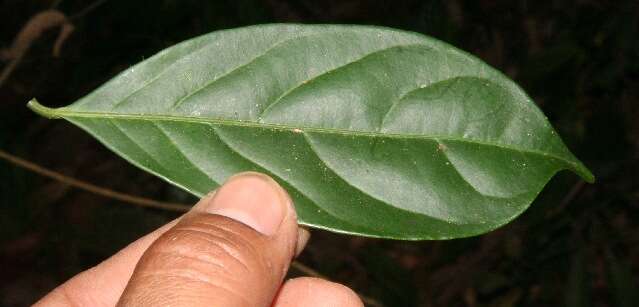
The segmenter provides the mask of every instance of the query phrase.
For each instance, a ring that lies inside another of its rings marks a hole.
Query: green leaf
[[[48,109],[33,101],[28,105],[43,116],[64,118],[87,131],[129,162],[201,197],[236,172],[254,170],[270,174],[288,190],[294,200],[302,224],[345,233],[397,239],[446,239],[481,234],[507,223],[526,209],[554,173],[569,168],[591,182],[594,177],[567,149],[538,108],[515,83],[476,58],[440,41],[418,34],[377,27],[326,25],[294,25],[272,24],[215,32],[173,46],[129,69],[84,98],[65,108]]]

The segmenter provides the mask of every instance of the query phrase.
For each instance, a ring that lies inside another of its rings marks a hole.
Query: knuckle
[[[204,215],[188,216],[158,239],[147,251],[149,265],[155,270],[161,270],[186,277],[206,280],[205,276],[210,276],[214,275],[218,278],[236,280],[247,274],[261,273],[266,267],[266,261],[259,251],[259,246],[263,238],[235,222],[234,224],[223,218],[216,216]]]

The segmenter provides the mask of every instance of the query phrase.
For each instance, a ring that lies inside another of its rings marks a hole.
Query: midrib
[[[571,166],[576,170],[580,170],[580,168],[576,163],[552,153],[544,152],[536,150],[518,148],[504,144],[489,142],[473,139],[462,138],[443,135],[427,135],[409,134],[383,133],[376,131],[365,131],[299,126],[277,124],[238,120],[195,117],[187,116],[148,114],[129,114],[102,112],[85,112],[73,111],[66,108],[62,108],[54,109],[42,106],[35,100],[31,100],[28,105],[33,110],[43,116],[50,118],[99,118],[128,120],[181,122],[205,124],[213,124],[222,126],[241,127],[247,127],[252,128],[289,131],[293,133],[303,133],[308,132],[324,134],[335,134],[344,136],[399,139],[424,139],[436,141],[451,141],[495,147],[502,149],[525,154],[537,155],[558,160]]]

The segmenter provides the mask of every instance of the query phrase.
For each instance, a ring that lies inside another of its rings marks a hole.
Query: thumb
[[[278,290],[295,252],[298,236],[298,229],[295,212],[288,194],[271,178],[263,174],[249,172],[237,175],[228,180],[214,195],[203,199],[173,227],[152,244],[142,256],[117,306],[270,306]]]

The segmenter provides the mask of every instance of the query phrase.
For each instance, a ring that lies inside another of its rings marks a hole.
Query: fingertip
[[[318,307],[364,307],[363,302],[355,292],[349,288],[341,284],[328,281],[323,279],[310,277],[301,277],[288,280],[282,287],[273,305],[275,307],[311,306]]]
[[[309,230],[303,227],[298,227],[298,231],[297,242],[295,250],[295,257],[298,257],[304,249],[309,240],[311,235]]]
[[[205,198],[197,208],[206,212],[231,218],[244,224],[252,228],[265,235],[270,236],[277,233],[288,214],[288,210],[293,210],[288,196],[284,190],[277,182],[267,175],[255,172],[244,172],[231,177],[218,189],[212,197]]]

